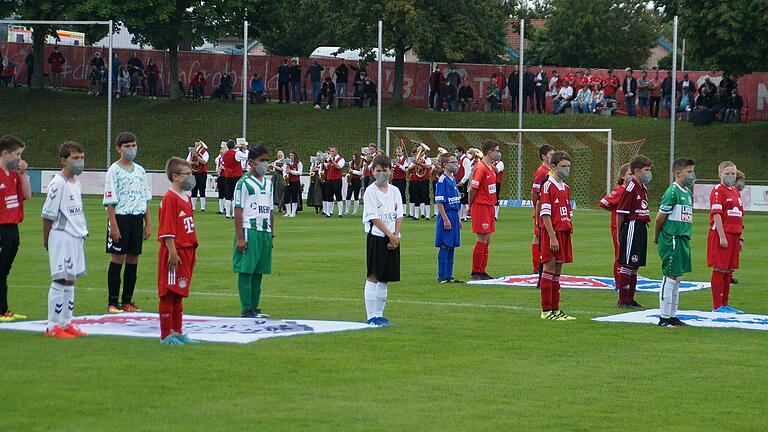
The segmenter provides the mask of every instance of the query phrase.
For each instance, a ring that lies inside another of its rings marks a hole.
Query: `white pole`
[[[670,145],[669,168],[669,178],[670,184],[674,179],[674,174],[672,168],[675,156],[675,138],[676,116],[676,88],[677,84],[676,80],[677,74],[677,54],[678,32],[678,17],[675,15],[673,22],[673,33],[672,84],[670,119],[671,123],[670,130]]]
[[[108,91],[107,124],[106,141],[106,168],[108,168],[111,164],[112,116],[112,79],[114,71],[112,70],[113,50],[113,22],[111,19],[109,22],[109,50],[108,48],[109,64]]]
[[[608,141],[607,148],[607,180],[606,193],[610,193],[612,184],[613,167],[612,152],[612,130],[609,130],[607,137]]]
[[[388,157],[390,154],[390,132],[388,127],[386,130],[385,142],[386,144],[386,153],[385,153]]]
[[[246,20],[243,25],[243,31],[244,37],[242,75],[242,81],[241,85],[242,91],[242,137],[246,139],[247,129],[247,113],[248,93],[247,89],[248,77],[248,61],[247,57],[248,53],[248,21]]]
[[[686,44],[686,40],[684,37],[682,40],[682,50],[681,55],[682,53],[681,66],[681,71],[685,71],[685,56]]]
[[[378,22],[378,56],[377,75],[378,79],[377,88],[377,148],[380,148],[381,144],[382,106],[382,100],[383,96],[382,91],[382,83],[383,79],[382,72],[383,50],[383,24],[380,19]]]
[[[524,53],[524,19],[520,19],[520,36],[519,59],[519,79],[518,102],[518,129],[523,129],[523,75]],[[522,201],[522,133],[518,133],[518,144],[517,167],[518,172],[517,193],[517,199]]]

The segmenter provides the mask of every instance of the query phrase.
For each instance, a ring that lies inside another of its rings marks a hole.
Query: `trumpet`
[[[421,162],[423,158],[427,153],[430,149],[426,144],[422,143],[418,143],[418,149],[416,154],[414,158],[414,162],[417,166],[416,171],[416,177],[423,177],[426,173],[426,168]]]
[[[467,152],[473,154],[476,159],[482,159],[484,155],[483,156],[483,152],[479,149],[475,148],[470,148]]]

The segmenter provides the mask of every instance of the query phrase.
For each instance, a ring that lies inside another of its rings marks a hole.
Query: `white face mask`
[[[376,172],[375,174],[374,172],[374,177],[377,184],[377,185],[382,186],[386,185],[389,179],[389,174],[384,172]]]

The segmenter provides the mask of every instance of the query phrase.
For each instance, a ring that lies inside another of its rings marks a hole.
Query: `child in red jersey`
[[[494,207],[496,203],[496,171],[492,164],[499,154],[499,144],[493,140],[485,140],[482,144],[482,150],[483,156],[482,160],[478,161],[473,170],[468,199],[472,224],[472,231],[476,234],[477,238],[472,257],[471,280],[487,280],[494,279],[485,272],[488,261],[488,253],[491,233],[495,232],[495,222]]]
[[[620,264],[619,273],[619,289],[618,308],[641,308],[642,306],[633,299],[636,290],[638,269],[646,265],[647,245],[647,226],[650,221],[650,213],[647,194],[647,186],[652,179],[651,167],[653,161],[642,155],[636,155],[630,161],[630,169],[632,176],[623,193],[616,210],[617,218],[616,224],[619,229],[619,241],[620,249],[619,260]]]
[[[711,284],[713,303],[713,311],[728,313],[744,313],[740,310],[729,306],[729,294],[732,274],[739,266],[739,255],[743,245],[743,215],[744,211],[740,191],[736,186],[738,171],[735,164],[730,161],[724,161],[719,166],[719,177],[722,181],[713,188],[710,194],[710,229],[708,234],[707,251],[708,266],[713,268],[711,279]]]
[[[541,254],[539,246],[539,235],[540,227],[538,223],[539,219],[539,211],[538,202],[540,197],[541,187],[549,177],[549,163],[551,155],[556,151],[552,146],[545,144],[540,147],[538,152],[541,163],[535,172],[533,184],[531,190],[531,198],[534,211],[533,217],[534,223],[534,235],[531,247],[533,269],[533,273],[541,273]]]
[[[196,186],[190,163],[178,157],[172,157],[166,163],[166,174],[172,185],[166,192],[160,205],[158,237],[160,244],[158,266],[159,315],[161,332],[161,344],[171,345],[192,344],[200,343],[182,333],[182,316],[183,312],[182,299],[188,296],[194,267],[196,262],[196,249],[198,245],[191,201],[188,192]]]
[[[619,171],[619,178],[616,187],[600,201],[599,206],[611,212],[611,222],[610,226],[615,252],[615,257],[613,271],[615,285],[615,289],[618,289],[619,283],[619,252],[618,231],[616,223],[616,209],[623,193],[626,184],[630,181],[631,177],[629,170],[629,164],[623,164]]]
[[[542,319],[557,320],[576,320],[560,310],[560,286],[559,279],[562,272],[562,265],[573,261],[571,237],[572,231],[572,210],[570,202],[570,190],[565,181],[570,173],[571,157],[565,152],[557,151],[552,154],[550,161],[550,175],[541,188],[540,203],[540,232],[541,260],[543,264],[543,269],[540,282],[541,292]]]

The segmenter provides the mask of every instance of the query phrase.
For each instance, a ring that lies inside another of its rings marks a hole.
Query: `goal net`
[[[388,127],[386,130],[386,151],[390,157],[394,156],[395,149],[402,141],[409,155],[411,149],[420,143],[426,144],[430,149],[429,155],[436,158],[438,146],[452,152],[457,146],[463,149],[480,148],[484,140],[493,139],[499,142],[504,166],[502,187],[499,197],[506,206],[530,206],[530,190],[534,174],[539,165],[538,148],[545,144],[569,153],[573,160],[568,183],[571,189],[572,198],[580,207],[596,207],[598,202],[616,183],[620,167],[639,151],[646,140],[614,141],[611,129],[485,129]]]

